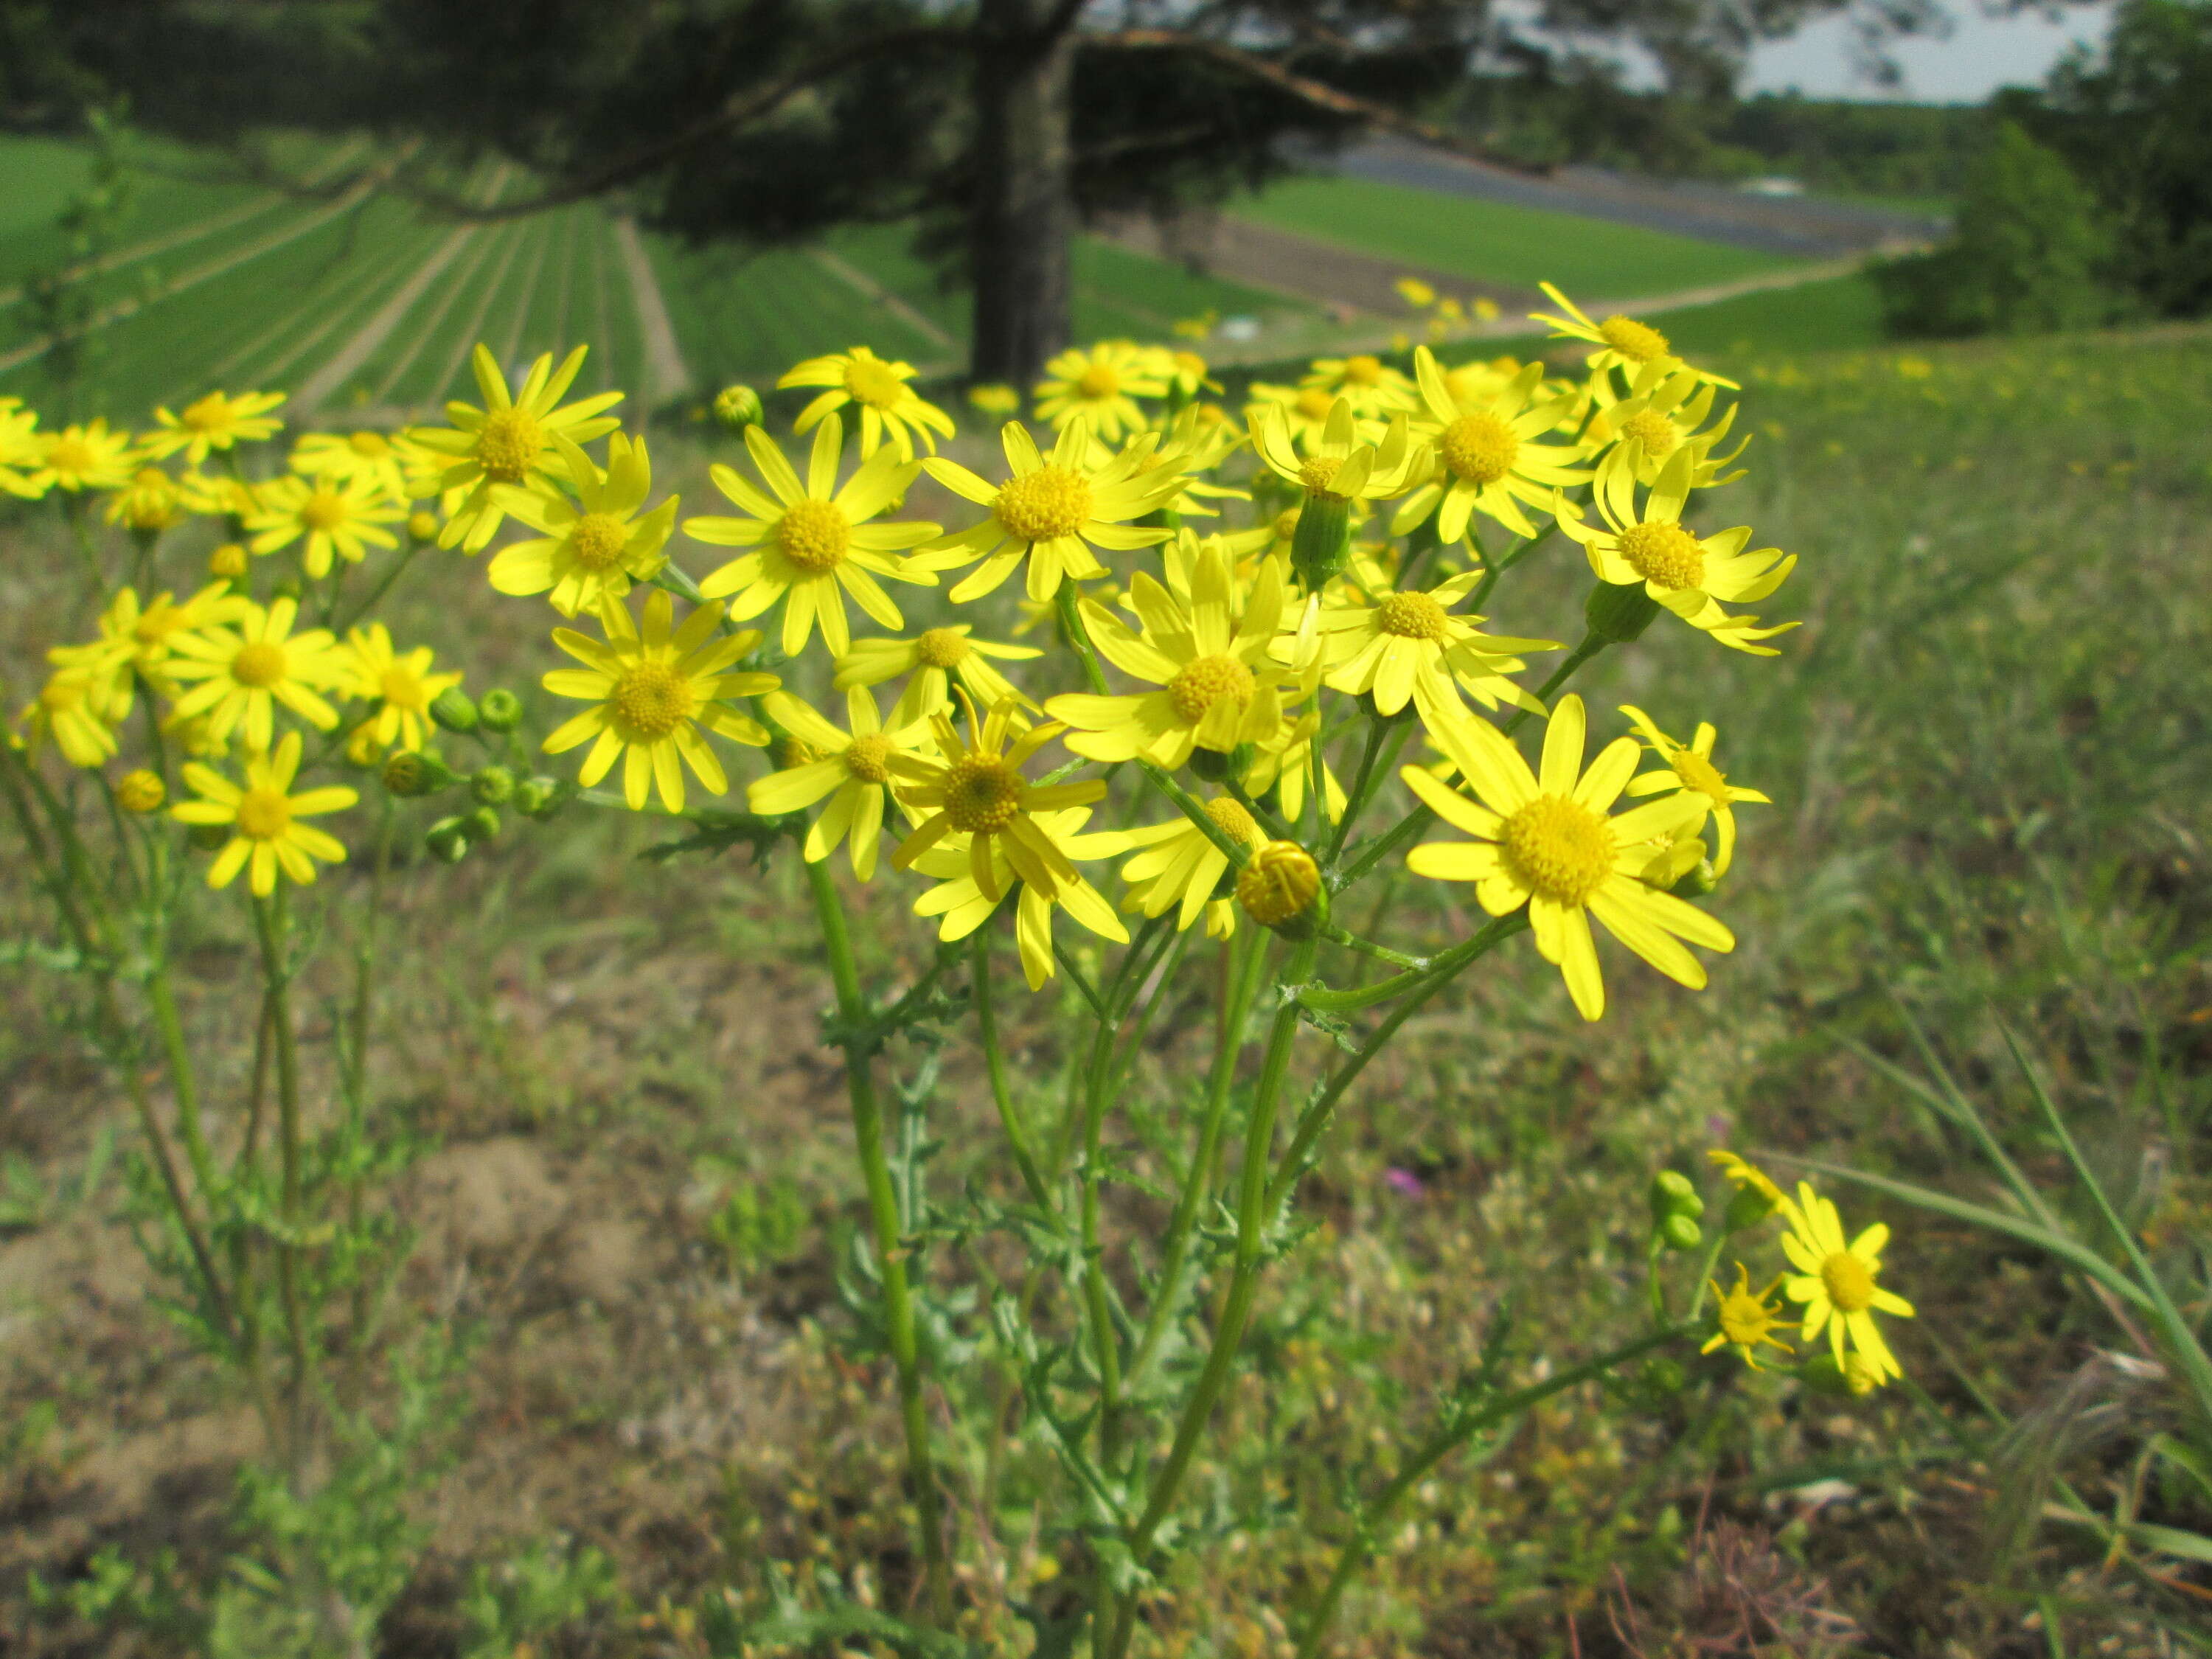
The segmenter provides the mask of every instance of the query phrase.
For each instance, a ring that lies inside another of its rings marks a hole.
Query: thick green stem
[[[884,1150],[883,1115],[872,1079],[871,1050],[850,1037],[844,1045],[847,1079],[859,1158],[866,1190],[887,1330],[897,1378],[910,1478],[913,1481],[929,1604],[939,1626],[950,1625],[952,1612],[951,1577],[921,1382],[917,1333],[896,1197]],[[805,864],[826,951],[842,1023],[849,1032],[860,1030],[866,1012],[841,899],[824,861]]]

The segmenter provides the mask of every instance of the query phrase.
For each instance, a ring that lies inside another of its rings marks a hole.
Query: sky
[[[1826,98],[1900,98],[1922,102],[1979,104],[2000,86],[2036,84],[2075,42],[2100,42],[2112,15],[2107,5],[2069,8],[2063,21],[2054,22],[2032,14],[1985,17],[1968,1],[1953,5],[1954,22],[1948,39],[1907,38],[1895,44],[1892,52],[1905,77],[1893,88],[1881,88],[1857,73],[1849,31],[1838,18],[1827,20],[1755,51],[1741,87],[1745,92],[1780,92],[1794,87],[1808,96]]]

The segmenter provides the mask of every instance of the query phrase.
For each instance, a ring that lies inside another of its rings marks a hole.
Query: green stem
[[[252,901],[266,990],[270,1001],[276,1074],[280,1164],[280,1213],[283,1233],[276,1252],[279,1294],[292,1367],[288,1411],[295,1478],[301,1473],[305,1455],[303,1413],[310,1362],[308,1335],[300,1285],[300,1244],[303,1199],[303,1144],[296,1041],[290,1006],[290,967],[286,957],[289,930],[286,888],[280,878],[274,896]]]
[[[849,1038],[844,1046],[846,1073],[859,1158],[867,1193],[887,1329],[896,1371],[910,1479],[914,1486],[927,1592],[933,1615],[940,1626],[949,1625],[952,1615],[951,1579],[922,1389],[916,1328],[896,1198],[884,1151],[883,1115],[872,1080],[871,1052]],[[860,1030],[866,1012],[841,899],[826,861],[805,864],[825,947],[842,1022],[848,1030]]]
[[[1583,638],[1571,651],[1534,695],[1536,701],[1547,706],[1553,694],[1582,666],[1603,651],[1610,642],[1593,633],[1586,633]],[[1510,737],[1532,717],[1534,711],[1524,708],[1518,709],[1503,723],[1502,731]]]
[[[331,630],[342,637],[344,632],[372,612],[376,605],[428,544],[411,543],[390,565],[376,584],[342,621],[331,623]],[[337,596],[334,587],[331,597],[334,605]]]
[[[1027,1127],[1013,1102],[1007,1079],[1006,1060],[998,1031],[991,981],[988,928],[978,928],[971,937],[972,978],[981,1044],[985,1056],[989,1082],[1000,1118],[1019,1171],[1034,1203],[1054,1224],[1058,1219],[1050,1191],[1036,1164]]]
[[[1333,830],[1322,862],[1332,865],[1340,854],[1353,825],[1366,805],[1383,744],[1392,723],[1370,708],[1366,736],[1344,814]]]

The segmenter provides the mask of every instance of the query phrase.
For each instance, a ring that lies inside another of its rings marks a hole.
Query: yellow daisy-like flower
[[[1734,804],[1772,804],[1762,792],[1730,785],[1711,758],[1717,732],[1710,722],[1700,722],[1687,745],[1662,732],[1644,712],[1632,704],[1620,708],[1668,770],[1642,775],[1628,783],[1626,793],[1636,798],[1678,789],[1703,796],[1718,828],[1714,875],[1725,874],[1732,860],[1736,837]]]
[[[1634,487],[1656,485],[1663,466],[1681,449],[1692,451],[1692,489],[1716,488],[1742,476],[1741,471],[1723,473],[1749,441],[1747,435],[1724,456],[1712,453],[1732,427],[1737,406],[1730,404],[1711,429],[1703,429],[1717,398],[1717,388],[1668,361],[1648,365],[1638,374],[1628,398],[1594,412],[1586,434],[1592,442],[1608,442],[1597,466],[1597,490],[1611,497],[1617,514],[1630,514]]]
[[[40,465],[42,451],[41,435],[37,433],[38,414],[23,407],[19,398],[0,397],[0,491],[25,499],[36,499],[44,493],[45,486],[33,484],[32,477]]]
[[[1181,474],[1181,489],[1158,509],[1186,516],[1218,517],[1220,508],[1207,503],[1224,500],[1250,501],[1249,490],[1207,482],[1205,475],[1212,473],[1245,441],[1243,433],[1224,420],[1206,420],[1204,406],[1187,406],[1154,446],[1147,437],[1149,451],[1133,474],[1139,481],[1152,472]],[[1094,445],[1091,459],[1094,464],[1104,464],[1113,458],[1109,447],[1102,442]],[[1250,532],[1243,532],[1237,539],[1249,544]]]
[[[587,349],[579,345],[555,369],[550,352],[536,359],[519,391],[512,392],[489,349],[479,343],[472,356],[472,370],[485,405],[482,409],[455,400],[446,406],[451,428],[415,429],[407,434],[412,443],[444,457],[447,468],[437,481],[438,492],[465,490],[440,534],[438,544],[474,554],[487,544],[503,522],[507,507],[497,485],[523,485],[544,476],[557,455],[552,441],[559,434],[580,446],[613,429],[618,422],[600,413],[623,398],[621,392],[605,392],[564,405],[560,402],[582,366]]]
[[[248,602],[236,625],[175,634],[168,672],[177,679],[202,681],[179,697],[171,718],[206,717],[209,742],[221,745],[234,730],[241,730],[249,749],[267,750],[274,735],[274,709],[278,702],[320,730],[336,726],[338,715],[319,691],[346,684],[350,678],[329,630],[318,629],[293,635],[298,601],[279,597],[265,609]]]
[[[529,489],[507,486],[506,511],[543,535],[502,549],[489,562],[487,576],[495,591],[514,596],[547,592],[555,609],[567,617],[598,609],[602,599],[623,600],[635,581],[649,580],[666,562],[665,549],[681,499],[672,495],[641,519],[636,515],[651,489],[651,467],[645,441],[617,432],[609,438],[609,464],[604,472],[569,439],[556,438],[570,489],[565,492],[545,480]]]
[[[1312,361],[1309,374],[1301,380],[1302,389],[1316,391],[1349,402],[1355,415],[1367,419],[1386,419],[1394,413],[1411,410],[1414,406],[1414,386],[1403,373],[1383,363],[1378,356],[1360,354],[1340,358],[1322,358]]]
[[[132,435],[125,430],[110,430],[104,417],[82,423],[73,423],[58,431],[38,435],[37,465],[26,480],[33,494],[56,488],[70,493],[122,489],[130,483],[137,463],[137,453]]]
[[[373,479],[361,475],[344,478],[326,475],[313,477],[285,475],[259,486],[258,508],[246,520],[246,529],[253,535],[248,550],[256,556],[266,555],[304,538],[301,566],[310,579],[320,579],[330,573],[335,556],[354,564],[362,562],[370,545],[389,550],[398,545],[397,536],[385,526],[404,520],[405,507],[385,494]]]
[[[1018,415],[1022,408],[1021,392],[1010,385],[994,382],[977,384],[968,388],[967,398],[969,404],[981,413],[1004,417]]]
[[[1310,709],[1294,720],[1286,719],[1276,734],[1260,742],[1254,759],[1243,781],[1246,793],[1256,799],[1275,790],[1283,817],[1295,823],[1302,814],[1308,788],[1317,789],[1322,806],[1331,823],[1340,821],[1348,801],[1345,791],[1327,761],[1321,738],[1322,717],[1318,710]]]
[[[1449,614],[1482,578],[1479,569],[1451,578],[1426,592],[1370,591],[1365,597],[1326,607],[1319,612],[1326,684],[1349,695],[1372,694],[1376,712],[1395,716],[1412,700],[1425,726],[1465,718],[1458,691],[1463,690],[1488,709],[1504,702],[1540,714],[1542,703],[1505,677],[1527,666],[1520,653],[1560,649],[1557,641],[1487,635],[1474,626],[1484,618]]]
[[[345,664],[353,678],[356,695],[381,705],[371,723],[378,745],[410,752],[420,750],[429,730],[429,704],[442,692],[462,683],[463,672],[431,672],[434,653],[428,647],[419,647],[402,657],[395,650],[387,628],[381,623],[350,630],[345,644]]]
[[[1097,343],[1087,349],[1072,348],[1055,356],[1046,364],[1045,377],[1035,386],[1035,414],[1058,430],[1077,421],[1087,422],[1098,439],[1111,443],[1127,432],[1145,429],[1148,419],[1135,398],[1166,397],[1174,368],[1170,355],[1158,348],[1141,347],[1126,339]]]
[[[117,719],[129,713],[136,676],[161,695],[173,695],[174,687],[167,671],[178,635],[232,622],[249,613],[252,602],[231,592],[227,582],[216,581],[181,602],[165,590],[143,606],[134,586],[120,588],[99,619],[99,639],[86,645],[55,647],[47,653],[55,664],[106,672],[113,678],[110,698],[118,704]]]
[[[1379,443],[1362,439],[1351,402],[1340,397],[1333,407],[1320,438],[1302,458],[1292,442],[1288,419],[1279,404],[1261,404],[1249,428],[1252,444],[1260,459],[1279,477],[1302,488],[1309,499],[1355,503],[1398,495],[1428,471],[1433,461],[1425,447],[1413,441],[1403,414],[1395,415]]]
[[[233,398],[216,390],[187,404],[179,415],[162,406],[155,410],[158,428],[142,435],[143,452],[160,459],[182,453],[190,465],[199,465],[213,451],[228,451],[240,442],[266,441],[274,435],[283,424],[281,418],[272,418],[269,413],[287,401],[285,392],[247,392]]]
[[[1465,536],[1470,516],[1479,511],[1522,538],[1536,535],[1521,503],[1549,507],[1561,489],[1588,483],[1592,474],[1578,465],[1579,450],[1539,441],[1559,424],[1572,402],[1571,396],[1546,396],[1540,364],[1528,364],[1502,389],[1479,401],[1464,402],[1455,396],[1425,345],[1414,355],[1422,413],[1413,429],[1436,455],[1437,474],[1400,507],[1392,520],[1393,533],[1403,534],[1435,513],[1438,538],[1448,545]]]
[[[680,626],[672,628],[672,601],[665,591],[654,591],[646,601],[641,628],[621,605],[608,599],[599,608],[605,642],[566,628],[554,630],[554,643],[585,667],[550,672],[540,683],[556,696],[591,701],[595,706],[556,728],[543,743],[545,753],[559,754],[595,739],[580,769],[580,781],[588,788],[604,778],[618,757],[624,759],[623,793],[629,810],[642,811],[655,787],[667,812],[680,813],[686,799],[684,765],[712,794],[725,793],[728,781],[720,760],[701,734],[702,729],[749,746],[765,747],[771,735],[763,725],[727,706],[724,699],[763,696],[781,686],[775,674],[727,671],[761,642],[757,629],[717,637],[724,611],[719,603],[698,606]]]
[[[1640,750],[1633,738],[1617,738],[1584,771],[1585,711],[1579,696],[1560,700],[1546,730],[1540,773],[1532,771],[1518,751],[1492,725],[1473,718],[1431,731],[1480,800],[1458,794],[1419,766],[1402,767],[1400,776],[1444,821],[1480,838],[1472,842],[1429,842],[1411,850],[1407,867],[1431,878],[1475,883],[1477,902],[1492,916],[1506,915],[1525,904],[1539,953],[1559,969],[1576,1007],[1588,1021],[1601,1016],[1606,998],[1589,921],[1594,915],[1624,945],[1662,972],[1693,989],[1706,984],[1706,971],[1678,939],[1723,952],[1734,949],[1734,936],[1719,921],[1638,878],[1650,858],[1647,843],[1667,836],[1705,810],[1701,800],[1680,794],[1607,817],[1635,769]]]
[[[1188,930],[1203,912],[1209,937],[1225,939],[1236,930],[1236,908],[1232,898],[1216,893],[1231,863],[1227,854],[1189,818],[1181,816],[1151,828],[1126,832],[1127,845],[1139,852],[1121,866],[1121,878],[1131,884],[1125,906],[1154,918],[1176,907],[1178,931]],[[1231,796],[1220,796],[1203,803],[1208,817],[1233,841],[1249,848],[1258,848],[1268,837],[1247,808]]]
[[[317,879],[316,860],[335,864],[346,859],[346,848],[329,834],[298,820],[348,809],[358,802],[356,790],[333,785],[294,795],[289,793],[300,765],[302,741],[297,732],[288,733],[271,754],[251,754],[246,761],[246,786],[242,788],[203,764],[186,763],[181,777],[202,799],[179,803],[170,809],[173,817],[187,824],[229,826],[233,836],[217,854],[207,875],[210,887],[222,889],[250,866],[249,887],[257,898],[272,894],[279,871],[296,884],[311,884]]]
[[[1165,350],[1161,366],[1173,393],[1185,399],[1195,398],[1201,390],[1209,390],[1218,394],[1224,391],[1222,384],[1210,377],[1210,366],[1203,356],[1190,349]],[[1204,339],[1205,334],[1201,332],[1193,337]]]
[[[927,629],[911,640],[874,638],[860,640],[836,662],[834,685],[839,691],[875,686],[902,675],[911,675],[889,718],[890,726],[901,728],[952,708],[951,682],[955,677],[980,707],[993,708],[1007,700],[1030,708],[1036,706],[992,665],[991,659],[1030,660],[1044,654],[1039,648],[974,639],[970,624],[960,623]]]
[[[1039,725],[1007,741],[1013,730],[1014,704],[1003,702],[979,723],[972,702],[967,707],[969,738],[963,742],[947,714],[932,717],[939,756],[897,755],[890,762],[902,805],[937,810],[928,813],[891,855],[895,866],[911,869],[921,856],[953,834],[967,836],[970,868],[978,892],[995,903],[1006,890],[999,872],[1008,869],[1050,900],[1062,885],[1081,880],[1037,815],[1087,805],[1102,798],[1107,787],[1098,779],[1040,787],[1025,779],[1020,769],[1038,749],[1065,729],[1057,724]]]
[[[1801,1337],[1810,1344],[1826,1331],[1837,1366],[1845,1368],[1847,1347],[1863,1360],[1878,1381],[1903,1375],[1873,1316],[1876,1310],[1899,1317],[1914,1317],[1912,1304],[1876,1284],[1891,1230],[1877,1222],[1847,1243],[1835,1203],[1818,1194],[1808,1182],[1799,1182],[1796,1204],[1789,1213],[1790,1231],[1781,1240],[1786,1255],[1800,1272],[1784,1281],[1788,1299],[1806,1304]]]
[[[1311,454],[1324,439],[1330,416],[1340,398],[1334,393],[1318,387],[1300,387],[1256,382],[1249,387],[1244,414],[1248,428],[1254,430],[1270,409],[1278,409],[1296,450]],[[1385,431],[1385,422],[1375,420],[1358,422],[1354,434],[1362,441],[1378,442]]]
[[[192,469],[179,475],[175,481],[180,498],[187,510],[198,515],[235,520],[241,524],[260,510],[260,498],[257,486],[227,473],[210,475]]]
[[[89,667],[68,667],[49,677],[35,700],[22,709],[18,719],[29,728],[29,743],[33,749],[50,740],[72,766],[89,769],[101,766],[118,750],[114,723],[119,716],[111,700],[110,678]]]
[[[1126,837],[1119,833],[1079,834],[1091,814],[1088,807],[1038,812],[1030,822],[1036,837],[1050,846],[1066,868],[1048,886],[1035,881],[1013,860],[1015,843],[1005,836],[991,836],[988,866],[978,865],[974,836],[953,834],[914,859],[915,872],[939,881],[915,902],[916,915],[942,917],[939,937],[948,943],[968,936],[991,916],[1010,886],[1019,885],[1015,932],[1025,980],[1031,990],[1038,989],[1055,973],[1052,934],[1054,911],[1063,908],[1083,927],[1109,941],[1126,942],[1128,934],[1108,901],[1066,861],[1112,857],[1126,848]]]
[[[799,811],[828,797],[829,804],[810,829],[803,848],[807,862],[821,862],[849,836],[851,866],[859,880],[870,880],[876,868],[895,756],[914,753],[930,733],[927,725],[918,722],[886,731],[872,695],[863,689],[847,693],[848,732],[842,730],[802,700],[781,690],[769,695],[762,703],[767,716],[804,744],[817,758],[756,780],[748,786],[748,805],[755,813],[771,815]]]
[[[1092,439],[1086,423],[1078,422],[1063,428],[1048,460],[1022,423],[1009,421],[1001,430],[1002,447],[1012,477],[997,487],[950,459],[933,457],[923,464],[936,480],[955,493],[990,509],[990,516],[968,530],[942,537],[922,550],[935,568],[951,568],[981,559],[982,564],[950,592],[953,603],[964,603],[997,590],[1026,557],[1028,595],[1039,603],[1054,598],[1063,580],[1087,580],[1108,574],[1091,548],[1127,551],[1157,544],[1172,533],[1164,528],[1135,526],[1128,522],[1158,510],[1180,494],[1184,482],[1179,471],[1143,471],[1153,450],[1149,441],[1134,442],[1103,465],[1090,459]]]
[[[302,475],[345,480],[365,478],[379,491],[394,500],[404,501],[414,498],[410,472],[421,470],[424,457],[391,435],[366,428],[349,434],[307,434],[295,445],[288,463],[291,471]]]
[[[796,365],[777,381],[778,388],[818,386],[828,388],[811,402],[795,422],[794,429],[802,434],[849,403],[860,408],[860,453],[866,460],[887,442],[902,463],[914,460],[916,437],[928,453],[934,453],[936,434],[951,439],[957,430],[950,416],[921,398],[908,384],[917,372],[910,363],[881,359],[864,345],[813,358]]]
[[[109,496],[103,515],[108,523],[142,536],[156,536],[185,521],[188,514],[176,483],[166,471],[154,466],[139,469],[128,486]]]
[[[1094,647],[1121,672],[1160,688],[1135,696],[1066,695],[1050,699],[1045,712],[1078,729],[1066,742],[1071,751],[1106,763],[1142,757],[1170,769],[1182,767],[1200,746],[1219,755],[1274,734],[1283,720],[1281,684],[1289,673],[1270,657],[1284,608],[1280,568],[1271,561],[1261,567],[1249,601],[1239,612],[1226,560],[1218,544],[1209,544],[1197,553],[1188,605],[1143,571],[1131,580],[1131,598],[1143,626],[1136,633],[1092,599],[1083,603],[1082,617]]]
[[[1530,320],[1549,325],[1554,338],[1577,338],[1600,347],[1589,359],[1589,366],[1595,374],[1619,368],[1627,379],[1649,364],[1662,361],[1679,362],[1665,334],[1648,325],[1619,313],[1595,322],[1550,282],[1539,284],[1546,295],[1566,314],[1563,316],[1540,313],[1530,313]],[[1711,373],[1690,368],[1687,371],[1714,385],[1736,390],[1737,383]]]
[[[1725,1291],[1717,1280],[1707,1281],[1716,1300],[1717,1331],[1699,1351],[1709,1355],[1724,1346],[1735,1346],[1750,1370],[1761,1370],[1756,1351],[1761,1344],[1771,1346],[1786,1353],[1793,1351],[1771,1333],[1790,1322],[1771,1300],[1783,1281],[1779,1277],[1755,1293],[1749,1285],[1747,1269],[1739,1261],[1737,1285]]]
[[[1723,1148],[1708,1152],[1708,1158],[1719,1170],[1724,1178],[1741,1191],[1756,1192],[1772,1209],[1788,1214],[1794,1212],[1794,1203],[1765,1173],[1737,1155]]]
[[[894,556],[937,537],[940,526],[922,521],[867,523],[903,497],[921,466],[886,447],[865,461],[841,489],[836,483],[844,435],[842,420],[831,413],[817,428],[805,483],[761,426],[747,427],[744,438],[753,463],[772,493],[765,494],[725,465],[709,470],[717,489],[750,517],[698,517],[684,521],[685,534],[711,545],[759,548],[712,571],[699,585],[705,598],[734,595],[729,610],[734,620],[750,620],[783,599],[781,646],[788,656],[802,651],[818,621],[828,649],[841,656],[851,647],[845,594],[881,627],[902,628],[903,616],[875,578],[878,575],[927,587],[938,583],[927,563]]]

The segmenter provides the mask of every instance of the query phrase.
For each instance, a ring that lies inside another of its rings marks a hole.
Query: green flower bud
[[[1658,1236],[1667,1249],[1680,1252],[1697,1250],[1702,1242],[1702,1233],[1698,1221],[1686,1213],[1677,1212],[1666,1216],[1657,1228]]]
[[[1731,1234],[1746,1231],[1760,1224],[1775,1212],[1778,1206],[1773,1199],[1755,1187],[1747,1186],[1737,1188],[1733,1194],[1724,1213],[1723,1224],[1725,1231]]]
[[[713,404],[714,416],[729,432],[740,434],[747,427],[761,424],[763,419],[763,407],[758,393],[750,387],[742,384],[731,384],[717,393]]]
[[[430,825],[425,835],[425,846],[433,856],[449,865],[459,863],[467,852],[469,842],[463,819],[450,816]]]
[[[1591,591],[1585,605],[1586,622],[1591,634],[1610,644],[1629,643],[1639,638],[1657,615],[1661,607],[1649,595],[1643,583],[1620,585],[1601,582]]]
[[[501,820],[496,810],[489,805],[482,805],[465,816],[462,822],[465,831],[471,842],[495,838],[501,830]]]
[[[1666,1401],[1680,1395],[1687,1385],[1687,1373],[1680,1363],[1671,1357],[1662,1355],[1647,1359],[1639,1368],[1636,1379],[1637,1390],[1647,1399],[1656,1403]]]
[[[1686,898],[1694,898],[1710,896],[1718,886],[1718,878],[1710,860],[1702,858],[1668,889],[1673,895]]]
[[[510,769],[501,765],[489,765],[477,771],[470,780],[471,793],[477,801],[486,806],[496,806],[506,803],[514,795],[518,781]]]
[[[533,777],[520,781],[516,786],[511,804],[515,810],[526,817],[535,819],[547,815],[556,803],[557,786],[553,779]]]
[[[1309,492],[1300,509],[1292,538],[1291,563],[1304,592],[1317,592],[1345,567],[1350,550],[1350,501],[1345,498]]]
[[[1825,1352],[1814,1356],[1798,1369],[1799,1380],[1815,1392],[1835,1398],[1850,1399],[1864,1398],[1881,1386],[1881,1380],[1871,1365],[1856,1352],[1850,1352],[1840,1367],[1831,1352]]]
[[[385,761],[380,775],[385,787],[394,796],[408,799],[427,796],[452,786],[457,777],[435,752],[426,750],[416,752],[403,751],[394,754]]]
[[[1669,1214],[1684,1214],[1694,1220],[1703,1216],[1705,1206],[1694,1186],[1687,1177],[1674,1170],[1663,1169],[1654,1174],[1650,1185],[1648,1197],[1655,1222],[1662,1222]]]
[[[1260,847],[1237,875],[1234,890],[1237,902],[1252,920],[1290,939],[1304,939],[1328,921],[1328,894],[1316,860],[1303,848],[1289,841],[1271,841]]]
[[[477,702],[477,714],[483,726],[492,732],[503,734],[515,729],[523,719],[524,708],[521,701],[515,694],[503,688],[495,688],[485,692]]]
[[[472,732],[479,723],[479,713],[474,702],[457,687],[448,687],[431,702],[429,712],[434,720],[444,729],[458,733]]]

